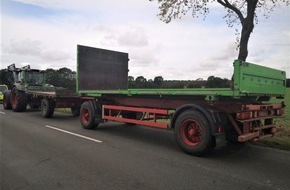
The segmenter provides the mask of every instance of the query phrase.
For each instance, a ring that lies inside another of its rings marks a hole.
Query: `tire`
[[[174,128],[174,133],[176,141],[180,148],[185,152],[192,155],[200,156],[204,156],[210,152],[213,148],[214,139],[211,134],[211,127],[208,121],[204,115],[200,112],[196,110],[186,110],[179,115],[176,121]]]
[[[4,95],[3,100],[3,107],[5,110],[9,110],[12,109],[11,101],[10,100],[10,96],[11,92],[9,91],[7,91],[3,93],[3,97]]]
[[[71,107],[71,112],[74,117],[76,117],[80,115],[80,107]]]
[[[13,111],[18,112],[22,112],[26,111],[27,105],[27,97],[24,91],[22,91],[18,90],[15,86],[12,90],[10,97],[10,100]]]
[[[41,103],[41,108],[42,116],[45,118],[51,118],[53,115],[55,106],[55,102],[52,100],[47,99],[43,99]]]
[[[83,103],[80,110],[80,121],[83,127],[83,128],[88,129],[93,129],[97,127],[99,123],[95,123],[95,116],[94,118],[95,112],[94,107],[92,102],[87,101]]]

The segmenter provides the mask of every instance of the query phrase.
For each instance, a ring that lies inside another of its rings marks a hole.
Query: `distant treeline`
[[[144,77],[142,76],[138,76],[135,80],[133,76],[129,76],[128,79],[128,84],[129,88],[168,88],[166,89],[173,88],[200,88],[204,87],[209,88],[225,88],[230,87],[231,81],[217,77],[211,76],[206,80],[199,79],[197,80],[164,80],[162,76],[157,76],[153,79],[148,80]]]
[[[227,88],[231,86],[232,81],[225,78],[224,79],[213,76],[209,76],[206,81],[201,79],[195,80],[164,80],[162,76],[157,76],[153,79],[147,79],[143,76],[139,76],[135,78],[129,75],[128,80],[128,88],[168,88],[166,89],[173,88],[204,88],[202,87],[209,88]],[[45,72],[46,79],[46,83],[53,85],[57,87],[63,87],[69,89],[76,90],[76,72],[64,67],[56,70],[54,69],[46,69]],[[0,71],[0,84],[7,84],[10,90],[13,84],[13,80],[12,73],[7,71],[5,68]],[[287,84],[286,82],[287,87],[290,87],[290,79],[287,79]]]

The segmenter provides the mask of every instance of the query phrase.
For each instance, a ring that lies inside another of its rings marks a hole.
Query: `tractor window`
[[[44,82],[44,74],[40,72],[29,72],[28,75],[27,80],[28,78],[28,84],[35,85],[39,84],[43,84]]]

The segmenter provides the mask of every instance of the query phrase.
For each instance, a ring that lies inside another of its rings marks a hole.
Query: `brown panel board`
[[[78,90],[116,90],[123,89],[123,90],[128,88],[128,53],[114,51],[96,48],[85,46],[77,45],[77,67],[78,76],[77,74],[78,80]]]

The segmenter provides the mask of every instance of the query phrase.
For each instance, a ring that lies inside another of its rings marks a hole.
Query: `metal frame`
[[[259,105],[244,105],[244,110],[236,112],[236,116],[235,120],[231,114],[227,114],[227,116],[231,122],[238,134],[238,142],[244,142],[250,140],[256,140],[270,137],[274,136],[275,133],[281,129],[274,124],[274,118],[283,118],[284,114],[283,105],[281,104],[271,104],[267,105],[261,104]]]
[[[147,126],[165,129],[169,127],[167,123],[161,123],[157,121],[159,115],[160,116],[165,116],[168,120],[170,117],[169,110],[161,109],[140,108],[136,107],[119,106],[111,105],[103,105],[102,108],[103,109],[102,114],[103,112],[102,118],[107,120],[120,122],[129,123]],[[122,111],[137,112],[142,113],[143,115],[140,119],[126,118],[122,117],[121,113]],[[146,118],[145,119],[145,115],[150,116]]]

